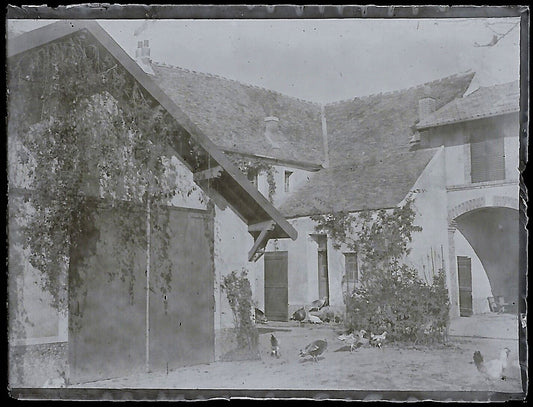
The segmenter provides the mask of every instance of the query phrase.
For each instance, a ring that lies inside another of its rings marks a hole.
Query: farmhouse
[[[164,188],[177,192],[168,204],[151,205],[146,199],[125,199],[123,184],[110,188],[118,202],[130,202],[126,213],[144,239],[134,245],[133,286],[117,277],[110,283],[107,276],[132,256],[118,253],[108,243],[118,239],[121,223],[117,220],[126,209],[111,205],[104,198],[105,176],[95,175],[103,163],[96,164],[85,180],[93,197],[94,235],[88,234],[81,246],[94,247],[89,253],[77,253],[63,274],[67,282],[75,268],[87,277],[86,291],[70,290],[64,313],[49,305],[51,296],[35,287],[40,274],[25,262],[14,218],[16,197],[35,193],[24,188],[23,176],[27,165],[10,172],[10,284],[13,307],[11,320],[26,321],[19,332],[12,328],[10,342],[25,371],[23,377],[30,380],[29,365],[66,371],[71,382],[112,377],[137,369],[161,369],[216,360],[227,350],[227,328],[232,327],[232,315],[220,283],[225,273],[247,268],[256,307],[264,310],[268,319],[286,321],[294,310],[326,295],[332,307],[343,309],[343,295],[363,272],[358,254],[343,247],[336,249],[330,236],[317,232],[312,216],[342,211],[352,213],[392,209],[413,196],[420,232],[415,235],[408,261],[428,282],[440,267],[446,271],[452,318],[492,311],[515,312],[518,288],[518,87],[513,82],[468,92],[474,72],[455,75],[407,89],[322,105],[220,77],[151,61],[149,41],[139,41],[135,62],[94,22],[62,22],[19,36],[8,43],[8,67],[23,76],[24,61],[52,44],[67,43],[72,37],[109,58],[97,73],[119,70],[143,91],[154,110],[159,108],[172,119],[172,137],[166,140],[164,154],[176,172]],[[89,95],[103,117],[111,117],[116,106],[126,110],[132,100],[119,93],[96,87]],[[171,285],[161,289],[166,269],[157,252],[164,242],[161,233],[170,237],[164,258],[171,263]],[[32,357],[47,353],[64,355],[61,363]],[[35,128],[51,118],[40,116],[31,121]],[[10,133],[10,156],[18,148]],[[23,272],[11,277],[16,264]],[[37,111],[44,111],[36,93]],[[148,139],[158,135],[148,132],[143,133]]]

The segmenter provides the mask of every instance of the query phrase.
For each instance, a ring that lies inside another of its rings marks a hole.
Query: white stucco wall
[[[274,196],[274,206],[278,206],[297,188],[308,180],[312,172],[305,170],[288,166],[273,165],[274,173],[274,178],[276,186],[276,190]],[[258,189],[265,197],[269,198],[269,186],[266,173],[263,172],[258,175]],[[285,193],[285,171],[291,171],[292,173],[289,178],[289,191]]]
[[[417,180],[411,190],[419,192],[414,192],[414,209],[416,213],[414,224],[422,227],[422,231],[413,233],[413,240],[410,246],[411,251],[406,260],[407,264],[417,269],[421,278],[431,284],[433,275],[441,268],[444,260],[445,269],[449,268],[446,254],[448,250],[446,191],[445,187],[446,181],[445,168],[449,157],[445,154],[445,150],[441,147],[436,153]],[[400,204],[404,203],[405,199]]]

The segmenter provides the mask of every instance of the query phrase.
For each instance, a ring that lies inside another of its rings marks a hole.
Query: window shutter
[[[486,140],[486,155],[490,158],[487,162],[487,176],[488,180],[501,180],[505,179],[504,156],[504,139],[501,137],[497,138]]]
[[[504,141],[503,137],[489,137],[484,131],[471,136],[471,183],[500,180],[505,179],[505,170],[504,165],[505,161],[504,152]]]

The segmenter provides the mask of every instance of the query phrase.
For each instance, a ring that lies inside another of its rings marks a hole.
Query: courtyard
[[[337,337],[343,330],[342,325],[332,324],[299,326],[294,322],[271,322],[259,326],[260,360],[217,362],[180,368],[166,372],[145,373],[131,376],[80,384],[74,387],[120,389],[150,388],[179,389],[288,389],[295,390],[318,389],[331,390],[470,391],[521,392],[516,317],[509,315],[485,314],[451,321],[449,343],[430,346],[416,346],[385,343],[382,348],[362,347],[350,353]],[[480,350],[486,360],[494,359],[505,346],[511,350],[506,380],[488,380],[478,372],[472,358],[474,351]],[[299,358],[299,350],[315,339],[326,339],[329,347],[316,364],[309,358]],[[273,332],[280,342],[280,358],[270,356],[270,337]]]

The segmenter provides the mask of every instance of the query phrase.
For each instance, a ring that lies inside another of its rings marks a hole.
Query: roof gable
[[[407,89],[352,99],[325,105],[328,133],[329,157],[331,162],[341,164],[364,158],[369,155],[380,154],[390,151],[409,151],[409,141],[415,131],[414,127],[418,120],[418,106],[419,100],[429,97],[435,99],[437,109],[460,96],[466,91],[475,73],[469,73],[460,75],[455,75]]]
[[[421,129],[465,121],[483,118],[520,111],[519,110],[520,89],[517,81],[506,83],[488,87],[481,87],[475,91],[461,98],[453,100],[419,122],[416,128]]]
[[[111,37],[98,23],[91,21],[77,20],[75,21],[61,21],[21,35],[8,42],[8,58],[16,56],[54,41],[58,41],[81,32],[89,33],[95,41],[105,48],[151,97],[173,117],[179,130],[172,142],[172,147],[183,159],[190,150],[187,141],[192,141],[196,150],[201,157],[200,166],[195,166],[189,161],[183,160],[196,175],[197,184],[206,191],[219,194],[248,225],[266,222],[272,222],[268,229],[262,229],[262,243],[266,243],[269,238],[284,237],[296,238],[297,232],[272,205],[245,177],[204,133],[196,125]]]

